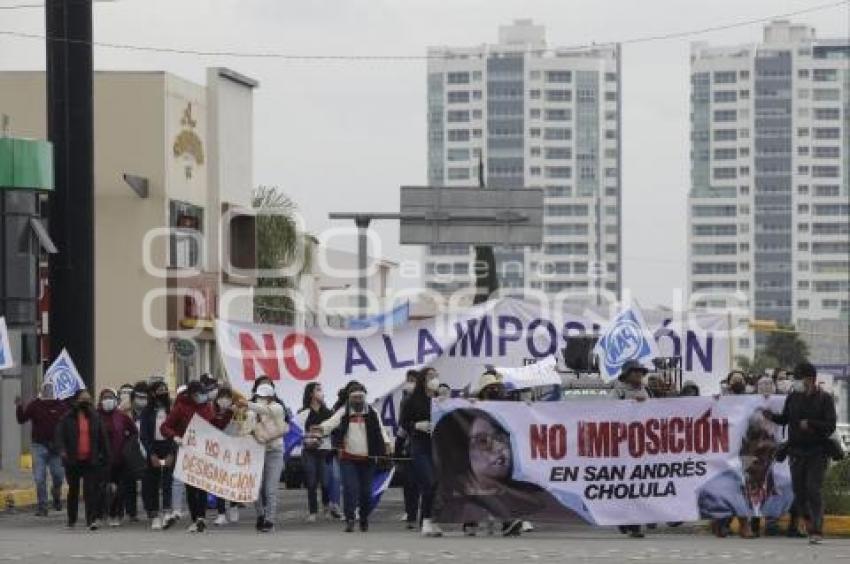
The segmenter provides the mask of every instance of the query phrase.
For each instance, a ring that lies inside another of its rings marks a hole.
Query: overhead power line
[[[258,51],[254,52],[229,50],[211,50],[95,41],[90,44],[96,47],[129,51],[210,57],[235,58],[272,59],[296,61],[369,61],[402,62],[449,58],[451,54],[427,55],[398,55],[390,54],[368,55],[344,54],[299,54],[268,51]],[[629,45],[696,36],[708,33],[768,22],[775,19],[787,18],[850,5],[850,0],[839,0],[789,12],[696,29],[662,34],[628,38],[623,40],[559,47],[556,51],[580,50],[595,47],[601,47],[619,44]],[[0,36],[42,40],[48,39],[45,35],[11,30],[0,30]],[[48,38],[53,41],[66,41],[70,43],[89,43],[84,41],[62,38]],[[34,7],[34,5],[21,4],[16,7]],[[8,10],[17,6],[7,6]]]

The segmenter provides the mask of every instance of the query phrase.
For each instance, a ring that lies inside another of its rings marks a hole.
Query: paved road
[[[181,527],[165,532],[150,532],[144,522],[92,533],[82,529],[66,530],[60,513],[44,519],[25,513],[0,515],[0,562],[55,563],[104,561],[153,562],[243,562],[266,561],[322,563],[341,562],[454,562],[534,562],[618,563],[627,562],[667,563],[680,562],[760,562],[804,564],[810,562],[850,562],[850,540],[827,540],[824,545],[813,547],[798,539],[719,540],[691,529],[655,532],[642,540],[629,540],[610,529],[573,525],[563,528],[543,527],[520,538],[487,537],[465,538],[456,528],[441,539],[424,539],[415,533],[405,531],[398,519],[402,505],[395,490],[382,503],[369,533],[344,534],[340,522],[305,523],[303,511],[304,497],[301,491],[283,491],[282,526],[275,534],[259,535],[253,531],[251,510],[243,510],[243,521],[202,535],[187,535]]]

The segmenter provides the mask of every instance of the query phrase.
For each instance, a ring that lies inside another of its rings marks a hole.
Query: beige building
[[[240,271],[255,266],[254,219],[250,212],[253,181],[253,91],[258,83],[225,68],[210,68],[205,87],[164,72],[96,72],[94,84],[95,122],[96,367],[96,384],[99,389],[160,374],[175,383],[215,369],[216,359],[212,321],[218,314],[233,319],[252,320],[252,277]],[[43,72],[0,72],[0,113],[10,116],[11,133],[20,137],[47,138],[45,76]]]

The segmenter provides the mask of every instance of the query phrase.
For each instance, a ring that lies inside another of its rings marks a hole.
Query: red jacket
[[[98,413],[106,430],[109,442],[111,457],[111,462],[113,466],[120,466],[123,462],[123,452],[125,443],[132,437],[139,435],[137,429],[133,421],[125,414],[116,408],[111,413],[98,408]]]
[[[174,405],[160,428],[162,435],[167,439],[183,436],[195,413],[221,430],[229,423],[232,414],[228,412],[220,416],[216,416],[212,403],[196,404],[193,399],[186,394],[181,394],[176,399]]]

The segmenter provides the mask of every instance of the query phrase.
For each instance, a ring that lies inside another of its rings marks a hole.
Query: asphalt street
[[[31,512],[0,513],[0,562],[54,563],[116,561],[169,563],[174,562],[246,562],[263,561],[327,563],[336,562],[572,562],[580,563],[666,562],[785,562],[797,564],[812,562],[850,562],[850,539],[827,539],[823,545],[812,547],[803,539],[767,538],[745,540],[737,538],[715,539],[695,527],[656,530],[641,540],[627,539],[611,528],[595,528],[575,523],[558,527],[539,524],[536,530],[519,538],[504,538],[482,534],[474,538],[464,537],[458,527],[446,527],[446,536],[436,539],[422,538],[418,533],[406,531],[400,517],[402,508],[399,490],[391,490],[374,516],[369,533],[343,533],[341,522],[323,521],[306,523],[304,491],[282,491],[281,524],[275,533],[261,535],[253,530],[253,510],[244,509],[239,523],[215,528],[200,536],[185,533],[186,519],[170,531],[150,532],[145,522],[126,524],[119,528],[90,532],[80,527],[71,531],[64,527],[64,514],[52,513],[48,518],[37,518]]]

